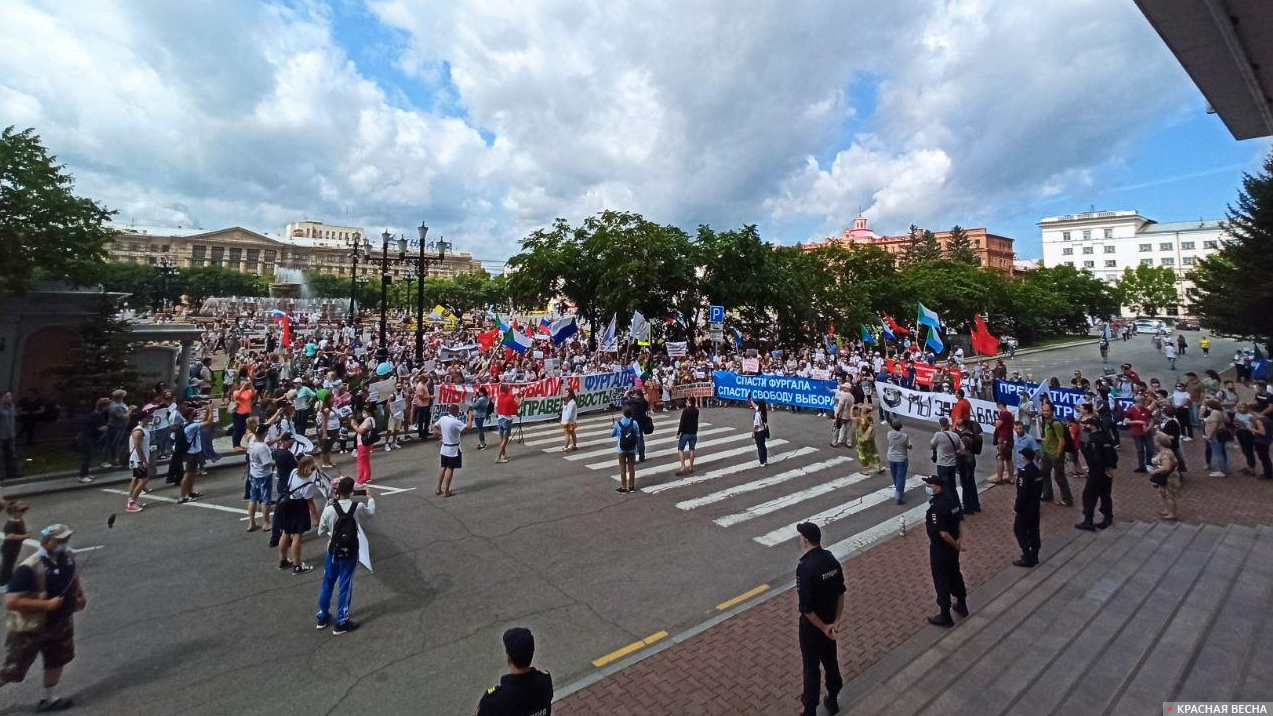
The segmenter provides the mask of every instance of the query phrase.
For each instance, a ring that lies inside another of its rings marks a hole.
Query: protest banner
[[[1049,388],[1047,391],[1048,401],[1053,405],[1055,418],[1065,421],[1077,416],[1077,406],[1085,402],[1090,402],[1090,392],[1074,388]],[[1011,407],[1019,405],[1021,400],[1028,400],[1040,384],[1024,381],[1013,381],[995,380],[995,398]],[[1134,403],[1133,398],[1116,397],[1111,395],[1112,403],[1126,409]]]
[[[940,371],[939,367],[921,363],[914,363],[914,381],[917,386],[932,387],[940,382]],[[908,365],[906,361],[887,359],[885,363],[885,372],[904,378],[908,377]],[[962,374],[956,370],[945,374],[947,380],[951,382],[954,390],[958,390],[962,383]]]
[[[666,344],[667,355],[671,358],[683,357],[687,355],[687,342],[684,341],[678,342],[667,341]]]
[[[397,382],[396,378],[391,377],[371,384],[369,390],[368,401],[372,403],[386,402],[392,397]]]
[[[759,358],[743,358],[741,362],[742,373],[753,374],[759,373],[760,367]]]
[[[634,386],[635,377],[630,370],[612,372],[564,377],[551,377],[528,383],[444,384],[438,386],[432,420],[439,418],[450,405],[466,406],[471,404],[478,390],[484,387],[492,398],[498,395],[501,385],[509,385],[522,403],[519,415],[522,422],[535,422],[559,419],[566,388],[574,389],[579,413],[603,410],[618,403],[624,391]]]
[[[891,383],[876,382],[876,391],[880,398],[885,411],[904,417],[937,423],[940,417],[949,417],[952,408],[957,399],[954,394],[911,390]],[[993,432],[995,422],[998,416],[998,409],[993,402],[977,399],[969,399],[972,416],[986,432]],[[1016,409],[1009,407],[1015,413]]]
[[[674,399],[681,399],[689,397],[700,398],[704,398],[711,397],[714,393],[714,383],[710,381],[696,382],[677,385],[671,388],[671,394]]]
[[[742,375],[728,371],[715,371],[713,377],[716,396],[722,399],[736,401],[745,401],[749,399],[763,400],[772,405],[787,405],[820,410],[832,410],[833,393],[837,387],[834,382],[789,376],[767,375]]]

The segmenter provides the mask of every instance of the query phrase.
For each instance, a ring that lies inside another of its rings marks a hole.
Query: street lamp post
[[[447,250],[452,246],[444,238],[429,244],[426,239],[429,228],[423,221],[418,228],[419,244],[419,255],[414,259],[418,276],[416,318],[415,353],[417,365],[421,365],[423,361],[423,307],[424,301],[423,284],[428,274],[428,268],[430,264],[439,263],[445,260]]]
[[[391,257],[389,253],[389,246],[394,237],[387,229],[382,234],[382,249],[381,256],[377,259],[373,257],[370,260],[378,264],[381,274],[381,287],[379,329],[379,347],[377,351],[377,359],[381,364],[388,359],[387,334],[387,300],[388,286],[391,281],[390,268],[392,264],[405,262],[407,241],[401,235],[396,242],[398,251],[396,256]]]
[[[170,294],[171,280],[179,275],[179,270],[172,264],[166,255],[159,260],[158,267],[158,271],[162,280],[162,290],[161,305],[165,310],[171,305]]]
[[[348,247],[352,265],[350,295],[348,314],[349,321],[351,325],[359,322],[355,306],[355,300],[357,289],[358,264],[360,259],[370,255],[370,241],[365,239],[360,243],[356,235],[350,242]]]

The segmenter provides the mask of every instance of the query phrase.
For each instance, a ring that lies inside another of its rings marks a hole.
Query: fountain
[[[269,287],[269,294],[270,298],[293,299],[308,298],[308,287],[302,270],[294,267],[280,266],[275,269],[273,282]]]

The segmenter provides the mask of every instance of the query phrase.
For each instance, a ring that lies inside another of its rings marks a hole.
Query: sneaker
[[[384,451],[387,453],[391,452],[393,448],[389,445],[386,445]]]
[[[1184,442],[1192,442],[1193,438],[1186,436],[1185,437],[1181,437],[1180,440]]]
[[[281,571],[287,570],[292,568],[293,566],[290,561],[286,560],[281,560],[278,566],[278,570]]]
[[[316,629],[320,630],[325,628],[329,625],[330,619],[329,617],[319,616],[316,619]]]
[[[90,476],[84,476],[77,479],[82,484],[89,484],[93,482],[94,478]]]
[[[1226,477],[1225,473],[1220,471],[1213,471],[1209,473],[1209,477]]]
[[[1027,568],[1036,567],[1037,563],[1022,558],[1014,561],[1013,565],[1020,567]]]
[[[840,709],[837,696],[828,696],[823,700],[823,705],[827,712],[833,715],[839,713]]]
[[[1087,531],[1095,531],[1096,527],[1092,522],[1083,521],[1085,522],[1076,523],[1074,527],[1077,529]]]
[[[72,699],[59,697],[51,700],[41,699],[37,705],[35,710],[38,712],[50,712],[66,710],[72,708],[73,704]]]
[[[108,469],[112,467],[112,463],[108,462],[104,462],[99,465],[103,469]]]
[[[185,504],[193,501],[193,497],[181,497],[177,502],[177,504]]]
[[[313,571],[314,567],[303,562],[293,567],[293,574],[297,575],[307,573]]]
[[[967,617],[969,612],[965,601],[957,601],[951,608],[953,612],[954,612],[962,617]]]
[[[125,509],[126,513],[135,513],[140,512],[144,509],[143,506],[135,502],[130,501],[127,505]]]
[[[201,498],[205,495],[202,493],[192,491],[188,496],[189,500],[196,500]]]
[[[499,464],[507,463],[509,458],[505,457],[500,457],[495,460],[496,463]]]
[[[359,623],[351,619],[343,623],[340,623],[336,625],[333,631],[333,635],[340,635],[357,630],[359,626]]]
[[[929,624],[946,628],[950,628],[954,626],[954,620],[947,614],[941,614],[933,616],[926,617]]]

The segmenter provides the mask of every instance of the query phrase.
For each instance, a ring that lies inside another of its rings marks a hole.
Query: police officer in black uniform
[[[1083,444],[1082,449],[1088,468],[1088,474],[1082,497],[1083,521],[1074,526],[1078,529],[1092,531],[1096,529],[1104,529],[1113,524],[1112,491],[1112,476],[1110,471],[1117,466],[1117,454],[1108,435],[1095,429],[1092,423],[1086,421],[1083,425]],[[1093,519],[1099,501],[1102,521],[1094,524]]]
[[[1015,515],[1013,531],[1022,553],[1022,557],[1012,563],[1017,566],[1029,568],[1038,565],[1038,554],[1041,546],[1039,525],[1040,521],[1040,507],[1044,478],[1041,470],[1035,462],[1035,454],[1032,448],[1026,447],[1019,452],[1025,464],[1017,470],[1016,483],[1016,494],[1014,507]]]
[[[810,522],[797,524],[800,545],[804,552],[799,561],[796,577],[800,616],[799,625],[799,641],[803,667],[803,691],[802,700],[805,716],[813,716],[816,712],[819,694],[819,666],[824,670],[827,696],[823,704],[831,715],[839,712],[838,695],[843,685],[838,663],[837,641],[838,631],[837,623],[843,609],[844,594],[846,590],[841,564],[829,551],[821,548],[821,532],[818,526]]]
[[[964,548],[960,538],[960,528],[963,517],[958,498],[947,491],[941,477],[933,475],[924,478],[926,492],[931,498],[926,516],[926,529],[930,542],[930,566],[940,614],[927,618],[930,624],[951,628],[954,624],[951,614],[952,609],[961,616],[967,616],[966,589],[960,568],[959,555]]]
[[[535,669],[531,665],[534,652],[534,640],[530,631],[522,627],[515,627],[504,632],[503,637],[510,673],[503,676],[499,684],[487,690],[479,702],[477,716],[550,716],[553,693],[552,679],[548,672]]]

